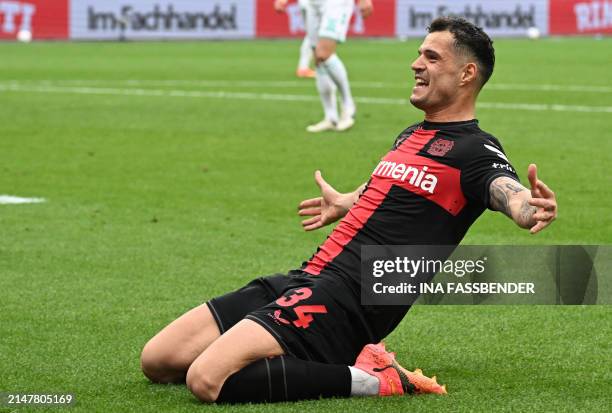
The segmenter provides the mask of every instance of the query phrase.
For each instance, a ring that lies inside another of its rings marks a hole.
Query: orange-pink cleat
[[[297,78],[314,78],[316,77],[316,73],[313,69],[309,68],[300,68],[302,69],[297,69],[296,74]]]
[[[429,393],[440,394],[447,394],[445,385],[439,385],[436,380],[435,376],[431,378],[424,376],[421,370],[417,368],[414,372],[404,369],[395,359],[395,354],[386,351],[383,343],[366,345],[359,355],[354,366],[378,378],[380,383],[379,388],[379,396],[385,396],[411,394],[425,394]]]

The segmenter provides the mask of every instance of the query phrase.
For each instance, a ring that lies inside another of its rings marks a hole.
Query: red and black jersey
[[[457,245],[473,223],[489,205],[489,187],[492,180],[501,175],[506,175],[518,181],[518,177],[496,138],[480,129],[477,120],[470,121],[443,123],[424,122],[410,126],[399,135],[392,148],[376,166],[366,187],[359,199],[302,269],[308,274],[317,275],[323,272],[331,272],[360,283],[361,245]]]
[[[365,189],[359,199],[301,270],[293,271],[287,275],[259,278],[237,291],[211,300],[208,304],[222,333],[244,317],[258,323],[275,337],[286,353],[302,359],[343,365],[352,364],[365,344],[379,342],[397,326],[411,305],[365,305],[360,298],[361,288],[361,246],[366,245],[457,245],[468,229],[489,205],[488,187],[494,178],[503,175],[518,179],[499,142],[493,137],[480,129],[476,120],[463,122],[443,123],[424,122],[410,127],[401,133],[390,150],[377,164]]]

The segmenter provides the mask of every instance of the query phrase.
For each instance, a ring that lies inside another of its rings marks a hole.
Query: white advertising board
[[[492,37],[501,36],[505,37],[514,36],[525,36],[529,27],[537,27],[542,35],[546,35],[548,31],[548,0],[518,0],[514,1],[502,0],[483,0],[479,1],[459,0],[397,0],[396,17],[396,33],[398,37],[423,37],[426,33],[426,29],[431,21],[437,17],[451,15],[463,17],[481,27]]]
[[[70,38],[77,39],[194,39],[200,38],[211,39],[252,38],[255,33],[255,0],[86,0],[72,0],[70,10]]]

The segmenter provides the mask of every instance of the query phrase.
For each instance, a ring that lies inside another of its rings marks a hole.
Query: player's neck
[[[444,110],[440,111],[426,112],[425,115],[425,120],[429,122],[454,122],[467,121],[475,119],[475,112],[472,108],[472,110],[466,110],[450,111]]]
[[[437,108],[425,111],[425,120],[429,122],[457,122],[475,119],[475,101],[471,99],[461,99],[456,101],[452,104],[441,108]]]

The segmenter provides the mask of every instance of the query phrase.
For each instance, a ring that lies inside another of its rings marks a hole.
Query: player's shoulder
[[[506,174],[510,174],[518,180],[516,173],[499,139],[490,133],[483,130],[476,124],[469,133],[462,138],[456,141],[457,150],[455,154],[456,160],[464,166],[471,165],[486,168],[482,170],[492,170]]]
[[[503,148],[501,143],[499,139],[490,133],[487,132],[479,128],[481,133],[476,136],[482,141],[487,144],[491,144],[501,150],[503,150]]]
[[[494,154],[499,157],[507,161],[508,159],[504,149],[499,139],[491,134],[487,132],[481,130],[481,133],[476,137],[479,141],[478,148],[476,152],[480,151],[489,155]]]
[[[499,139],[492,134],[480,128],[479,122],[475,120],[474,122],[456,130],[447,130],[451,135],[455,137],[457,142],[460,146],[473,153],[482,150],[490,149],[490,147],[503,151],[503,147]]]
[[[423,122],[419,122],[411,125],[404,129],[396,138],[393,145],[392,149],[396,149],[401,143],[410,137],[417,129],[422,128],[423,124]]]
[[[401,136],[403,135],[407,137],[409,136],[417,130],[423,127],[423,122],[417,122],[407,127],[401,132],[399,136]]]

